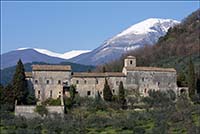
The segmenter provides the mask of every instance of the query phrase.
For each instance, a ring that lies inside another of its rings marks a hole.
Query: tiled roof
[[[35,71],[71,71],[71,66],[67,65],[32,65],[32,70]]]
[[[77,72],[79,73],[75,73],[71,76],[76,77],[125,77],[125,74],[124,73],[116,72],[109,72],[103,73],[89,72],[90,73],[82,72]]]
[[[177,71],[173,68],[165,68],[151,67],[126,67],[127,71],[151,71],[164,72],[175,72]]]
[[[31,78],[32,76],[32,72],[25,72],[25,76],[28,78]]]

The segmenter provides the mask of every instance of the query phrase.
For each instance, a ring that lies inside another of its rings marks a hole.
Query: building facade
[[[142,95],[147,96],[149,90],[163,90],[161,91],[169,90],[173,90],[177,93],[176,76],[176,70],[172,68],[143,67],[136,67],[136,58],[133,56],[128,56],[124,61],[124,66],[122,72],[111,72],[99,73],[89,72],[91,73],[83,72],[77,72],[73,73],[71,70],[71,66],[51,65],[32,65],[32,73],[26,73],[28,82],[30,87],[34,89],[36,98],[41,101],[43,101],[49,98],[53,98],[55,99],[63,97],[63,94],[69,91],[69,85],[75,85],[78,94],[82,97],[88,96],[89,97],[95,97],[98,93],[103,97],[103,91],[105,80],[106,78],[113,94],[117,96],[120,81],[122,81],[126,90],[136,90]]]

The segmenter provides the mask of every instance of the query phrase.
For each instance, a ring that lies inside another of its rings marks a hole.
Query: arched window
[[[130,60],[130,64],[134,63],[132,61],[132,60]]]
[[[38,84],[38,80],[35,80],[35,84]]]

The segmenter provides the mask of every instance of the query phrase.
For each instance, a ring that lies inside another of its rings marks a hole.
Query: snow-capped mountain
[[[16,65],[17,61],[20,59],[21,59],[23,63],[41,62],[56,64],[67,61],[67,59],[68,59],[75,56],[80,55],[80,54],[88,52],[90,50],[76,50],[64,53],[65,54],[56,53],[45,49],[31,48],[19,48],[19,49],[5,53],[1,55],[1,69],[3,69],[12,66]]]
[[[127,52],[127,51],[135,49],[144,45],[152,45],[156,43],[159,38],[160,37],[165,35],[169,28],[174,26],[175,25],[180,23],[179,21],[168,19],[151,18],[138,23],[133,25],[128,28],[115,36],[107,40],[99,47],[92,51],[88,53],[82,54],[78,56],[71,59],[69,60],[77,63],[94,65],[106,63],[107,62],[119,58],[122,54]]]
[[[69,59],[77,56],[84,53],[90,52],[90,50],[74,50],[67,52],[63,53],[63,54],[50,51],[45,49],[35,48],[19,48],[16,50],[22,50],[31,49],[35,50],[40,53],[50,56],[64,59]]]

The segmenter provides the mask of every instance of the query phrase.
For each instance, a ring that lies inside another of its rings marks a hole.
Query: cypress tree
[[[3,94],[4,96],[3,91],[4,93],[4,89],[3,85],[0,84],[0,103],[1,105],[4,101],[3,96],[4,98]]]
[[[126,100],[125,99],[125,92],[124,88],[123,83],[124,82],[120,81],[119,90],[119,95],[118,93],[119,100],[119,102],[123,108],[124,105]]]
[[[102,71],[104,74],[106,72],[106,68],[107,67],[103,66]]]
[[[191,99],[195,94],[195,76],[194,65],[191,59],[191,56],[190,59],[189,63],[188,78],[188,89],[189,87],[188,91],[189,89],[189,95]]]
[[[178,75],[177,79],[177,83],[178,87],[183,87],[184,85],[185,80],[185,76],[183,71],[181,71]]]
[[[75,97],[76,89],[77,88],[73,85],[71,85],[70,88],[70,95],[71,101],[73,101]]]
[[[198,93],[200,97],[200,78],[197,78],[196,86],[197,90],[197,95]]]
[[[25,76],[25,72],[23,64],[20,58],[19,60],[16,67],[15,73],[13,77],[12,84],[13,84],[14,96],[15,98],[18,102],[18,104],[26,104],[26,99],[28,95],[28,91],[27,82],[25,78],[26,78]]]
[[[108,84],[108,82],[106,78],[105,81],[103,92],[103,96],[105,101],[111,101],[112,99],[112,93]]]

